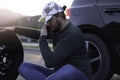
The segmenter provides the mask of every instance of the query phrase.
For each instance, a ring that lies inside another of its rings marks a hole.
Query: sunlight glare
[[[60,5],[62,6],[65,5],[70,6],[71,3],[70,2],[74,1],[72,0],[71,0],[67,1],[69,0],[64,1],[64,4],[63,1],[59,0],[0,0],[0,9],[3,8],[8,9],[15,12],[26,15],[32,15],[30,16],[35,15],[40,15],[42,12],[42,10],[45,4],[52,1],[55,2],[56,2]]]

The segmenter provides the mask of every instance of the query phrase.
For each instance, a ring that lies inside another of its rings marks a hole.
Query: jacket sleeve
[[[41,36],[40,39],[40,47],[41,53],[45,62],[46,66],[50,68],[51,67],[53,67],[60,63],[65,59],[66,59],[66,57],[70,56],[73,52],[73,51],[79,47],[79,45],[78,41],[80,41],[80,36],[76,35],[68,34],[70,35],[66,35],[63,39],[59,41],[55,47],[53,52],[49,49],[48,44],[46,40],[46,37],[45,36]]]

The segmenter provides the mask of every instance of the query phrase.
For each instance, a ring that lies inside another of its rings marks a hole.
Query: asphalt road
[[[34,63],[35,64],[39,65],[44,66],[44,62],[40,53],[40,50],[37,48],[24,48],[24,62]],[[17,79],[15,80],[26,80],[24,79],[19,75]]]
[[[24,62],[27,62],[37,64],[43,66],[44,66],[44,62],[40,53],[40,50],[37,48],[24,48]],[[120,80],[120,76],[119,76],[116,74],[114,74],[112,78],[109,80]],[[15,80],[26,80],[23,78],[19,75],[17,79]]]

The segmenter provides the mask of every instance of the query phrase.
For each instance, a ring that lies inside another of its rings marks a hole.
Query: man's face
[[[52,31],[56,31],[54,32],[60,31],[61,27],[61,22],[59,21],[57,16],[53,16],[47,23],[47,27]]]

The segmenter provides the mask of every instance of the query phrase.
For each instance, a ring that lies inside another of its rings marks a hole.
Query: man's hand
[[[41,30],[41,36],[47,36],[47,29],[46,24],[44,24]]]

